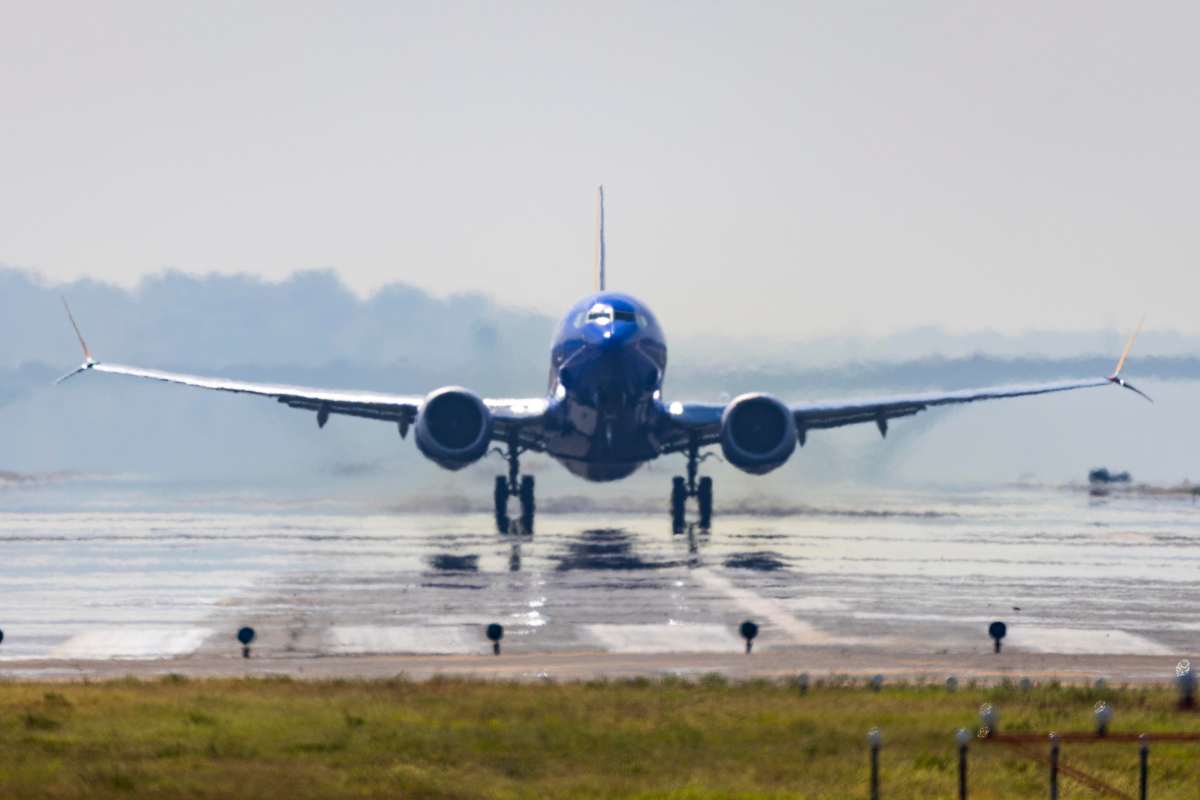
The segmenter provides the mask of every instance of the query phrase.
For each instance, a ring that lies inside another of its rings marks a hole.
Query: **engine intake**
[[[462,469],[484,456],[491,438],[493,419],[490,411],[479,396],[461,387],[444,387],[429,394],[422,404],[415,424],[415,441],[420,452],[439,465],[450,470]]]
[[[745,394],[733,400],[726,408],[722,416],[720,442],[726,460],[741,470],[754,474],[764,474],[777,468],[787,461],[795,449],[797,442],[797,432],[794,419],[789,409],[775,397],[764,394]]]

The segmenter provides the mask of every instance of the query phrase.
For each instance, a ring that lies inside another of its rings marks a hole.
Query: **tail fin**
[[[605,260],[606,254],[605,229],[604,188],[601,184],[598,188],[598,217],[597,221],[598,227],[597,256],[596,269],[597,291],[606,291],[606,265]]]

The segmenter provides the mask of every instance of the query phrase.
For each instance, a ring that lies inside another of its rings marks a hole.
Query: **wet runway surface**
[[[267,655],[462,654],[489,652],[482,628],[491,621],[505,625],[504,647],[511,653],[601,651],[629,654],[738,652],[738,623],[751,618],[761,627],[755,650],[806,648],[893,648],[911,653],[977,653],[991,648],[984,631],[994,618],[1009,622],[1008,648],[1017,652],[1170,656],[1195,651],[1200,623],[1200,509],[1189,500],[1125,497],[1096,500],[1081,492],[1051,489],[1009,489],[983,492],[901,492],[828,496],[779,516],[719,515],[712,530],[672,535],[665,515],[542,515],[533,537],[499,536],[487,515],[326,515],[242,513],[0,513],[0,543],[3,553],[0,660],[151,658],[234,654],[236,627],[251,624],[260,633],[255,649]]]

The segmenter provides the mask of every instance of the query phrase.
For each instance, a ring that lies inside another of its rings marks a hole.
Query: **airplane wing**
[[[416,418],[425,397],[416,395],[397,395],[368,391],[316,388],[281,384],[261,383],[164,371],[95,360],[68,307],[67,312],[84,352],[85,360],[80,367],[58,379],[60,383],[80,373],[90,371],[122,375],[218,391],[255,395],[274,399],[287,406],[316,412],[318,425],[323,428],[332,414],[395,422],[403,437]],[[547,406],[545,398],[485,399],[484,402],[494,417],[493,440],[506,441],[512,433],[519,433],[522,444],[529,449],[541,449],[538,423],[543,419]]]
[[[1038,384],[1001,386],[939,392],[924,392],[897,395],[787,404],[795,420],[797,431],[802,444],[808,431],[864,423],[874,423],[885,437],[889,420],[914,415],[931,407],[989,400],[1046,394],[1113,385],[1128,389],[1150,400],[1148,396],[1124,380],[1120,374],[1137,335],[1136,331],[1128,342],[1113,374],[1108,377]],[[728,404],[720,403],[675,403],[668,405],[668,414],[673,430],[661,439],[664,453],[685,450],[694,443],[702,446],[716,443],[719,439],[722,417]]]
[[[315,388],[280,384],[257,383],[231,379],[170,372],[112,363],[92,361],[61,380],[85,370],[122,375],[212,390],[255,395],[271,398],[291,407],[319,411],[324,409],[327,414],[340,414],[399,422],[413,417],[423,398],[418,396],[393,395],[373,392]]]

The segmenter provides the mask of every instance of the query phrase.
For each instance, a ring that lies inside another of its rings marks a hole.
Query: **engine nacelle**
[[[720,442],[726,460],[741,470],[754,474],[764,474],[777,468],[787,461],[795,449],[797,442],[797,431],[793,415],[785,405],[773,396],[762,394],[745,394],[736,398],[726,407],[721,420]]]
[[[493,419],[490,411],[479,396],[461,387],[444,387],[428,394],[420,408],[415,425],[415,441],[420,452],[444,468],[454,470],[462,469],[485,455],[491,438]]]

